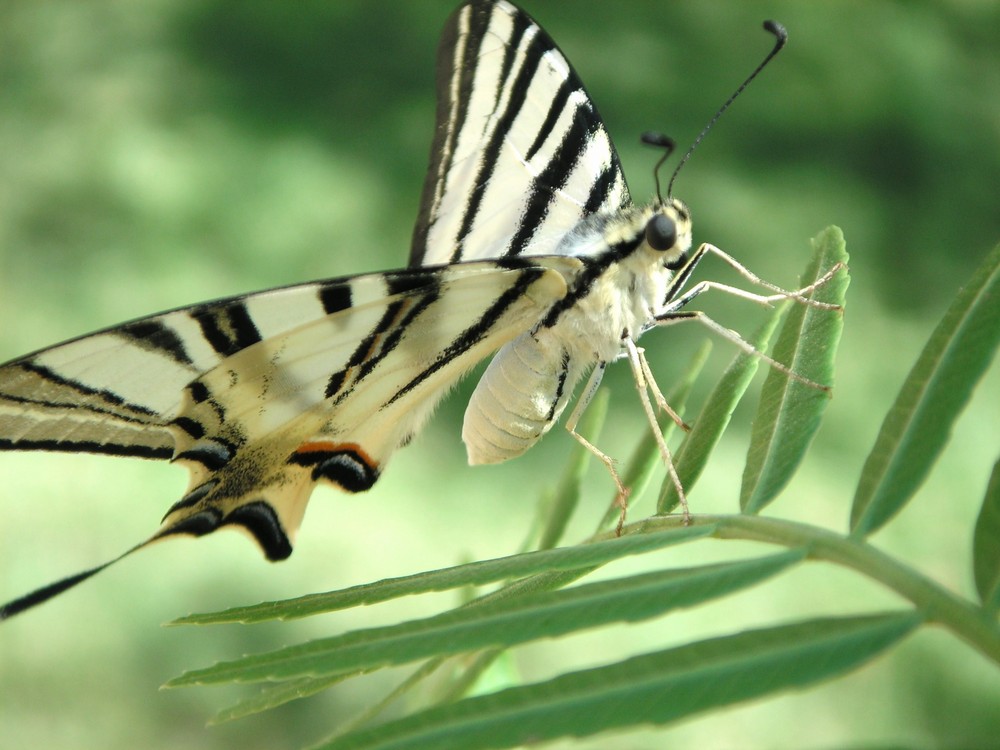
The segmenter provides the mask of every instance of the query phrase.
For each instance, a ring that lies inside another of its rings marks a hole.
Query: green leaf
[[[450,661],[445,657],[439,657],[424,662],[391,691],[376,702],[369,705],[360,713],[348,722],[338,727],[337,734],[345,734],[353,729],[365,726],[406,696],[412,693],[444,665]],[[464,692],[455,697],[448,699],[447,694],[449,686],[445,686],[443,693],[437,690],[425,691],[422,697],[426,706],[429,697],[429,703],[448,702],[464,696]],[[479,656],[488,660],[486,666],[501,652],[481,652]],[[478,670],[478,665],[472,664],[469,670]],[[465,675],[460,671],[457,676],[459,680]]]
[[[263,688],[258,694],[253,696],[217,713],[210,723],[220,724],[275,708],[289,702],[314,695],[352,676],[349,672],[317,678],[307,677],[280,683]]]
[[[707,526],[675,529],[646,534],[636,534],[576,546],[509,556],[355,586],[336,591],[309,595],[287,600],[234,608],[215,613],[189,615],[175,620],[171,624],[253,623],[277,619],[292,619],[364,605],[369,605],[404,596],[481,585],[543,573],[593,568],[625,556],[644,553],[710,535],[714,528]]]
[[[360,630],[190,671],[168,682],[167,686],[296,679],[353,672],[490,647],[505,647],[614,623],[646,620],[677,608],[686,607],[717,598],[759,582],[804,559],[805,550],[791,550],[762,558],[676,570],[665,570],[582,585],[560,591],[532,593],[478,606],[466,606],[432,617],[385,627]]]
[[[819,426],[822,415],[830,399],[830,393],[805,384],[772,367],[764,383],[752,428],[750,445],[742,482],[740,506],[743,513],[758,513],[783,489],[797,468]],[[811,307],[793,302],[778,337],[772,356],[795,373],[816,383],[830,385],[833,379],[833,364],[843,326],[843,312]],[[846,266],[848,260],[843,235],[839,228],[831,227],[813,240],[814,256],[800,279],[800,288],[814,282],[838,263],[846,265],[833,278],[814,292],[813,299],[843,307],[847,288],[850,281]]]
[[[582,737],[613,729],[645,724],[665,724],[721,706],[734,704],[791,689],[799,689],[858,667],[903,638],[922,622],[912,611],[864,617],[816,620],[747,632],[638,656],[612,665],[566,674],[546,682],[510,689],[430,709],[381,726],[344,735],[320,746],[326,750],[471,750],[533,745],[559,737]]]
[[[740,352],[731,363],[709,396],[701,412],[682,442],[673,458],[676,471],[685,493],[690,492],[703,471],[711,452],[728,425],[732,415],[758,368],[760,358],[747,352]],[[680,501],[673,479],[668,473],[662,485],[657,506],[657,514],[664,515],[672,511]],[[780,318],[782,310],[777,308],[747,342],[759,351],[763,351]]]
[[[967,286],[961,290],[930,338],[887,414],[875,443],[865,463],[852,507],[850,525],[854,535],[864,537],[877,530],[905,505],[923,481],[949,438],[953,426],[1000,343],[1000,249],[998,245],[975,273]]]
[[[996,613],[1000,608],[1000,460],[998,460],[993,469],[975,526],[973,540],[973,569],[976,588],[983,605],[991,612]]]

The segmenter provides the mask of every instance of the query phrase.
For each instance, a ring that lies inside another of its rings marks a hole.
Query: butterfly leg
[[[786,290],[759,277],[726,252],[714,245],[703,243],[695,253],[699,255],[711,254],[719,258],[751,283],[773,291],[772,295],[758,295],[739,288],[714,282],[708,282],[712,288],[720,289],[730,294],[761,304],[769,306],[773,303],[785,299],[791,299],[803,304],[820,309],[833,310],[840,310],[841,306],[816,300],[808,296],[827,283],[845,266],[839,261],[823,275],[810,284],[797,290]]]
[[[576,431],[579,420],[594,396],[600,384],[607,364],[601,361],[591,373],[583,393],[576,403],[565,424],[567,430],[578,442],[604,464],[615,483],[617,492],[615,503],[620,509],[619,519],[616,529],[616,535],[620,535],[624,522],[627,510],[627,502],[630,491],[622,482],[615,466],[614,460],[595,446]]]
[[[792,291],[784,289],[762,279],[744,266],[731,256],[714,245],[703,243],[697,248],[683,268],[679,270],[665,296],[667,307],[663,313],[679,310],[694,298],[709,289],[716,289],[767,307],[772,307],[774,302],[790,299],[802,304],[817,308],[837,311],[843,309],[838,305],[819,301],[807,296],[831,280],[845,265],[839,261],[822,276],[807,286]],[[686,291],[683,291],[698,264],[709,254],[716,256],[736,271],[749,282],[774,291],[772,295],[761,295],[730,285],[708,281],[700,282]]]
[[[729,341],[748,354],[759,358],[775,369],[793,379],[811,388],[825,392],[831,392],[830,386],[814,381],[797,373],[787,366],[758,349],[748,342],[736,331],[723,326],[702,311],[675,311],[662,314],[655,318],[655,326],[666,326],[675,324],[679,322],[693,320],[699,322],[710,330]]]
[[[685,432],[689,432],[691,428],[669,404],[659,387],[651,370],[645,355],[645,349],[636,345],[629,336],[627,346],[634,347],[645,385],[649,390],[660,409],[665,412],[678,427]],[[637,388],[640,382],[636,380]]]
[[[709,290],[717,290],[771,308],[774,302],[790,299],[810,306],[833,311],[843,310],[839,305],[814,300],[806,296],[831,280],[835,274],[843,268],[844,264],[838,263],[811,284],[794,291],[788,291],[762,280],[724,252],[712,245],[702,244],[692,256],[691,260],[680,274],[668,296],[670,301],[665,310],[656,316],[651,326],[663,326],[686,320],[697,320],[715,333],[728,340],[749,354],[760,358],[779,371],[808,386],[829,393],[830,387],[804,377],[752,346],[734,330],[726,328],[701,311],[682,311],[681,309],[696,297]],[[773,295],[759,295],[749,291],[712,281],[700,281],[682,294],[679,288],[687,281],[694,266],[708,253],[717,255],[752,282],[776,291]]]
[[[685,525],[690,521],[690,513],[685,493],[670,451],[667,445],[652,406],[649,394],[653,393],[658,405],[670,414],[676,423],[686,429],[690,429],[668,405],[653,377],[644,353],[643,349],[637,346],[631,336],[624,336],[623,342],[643,408],[654,435],[662,458],[672,482],[677,490]],[[624,519],[623,515],[619,523],[619,532]]]

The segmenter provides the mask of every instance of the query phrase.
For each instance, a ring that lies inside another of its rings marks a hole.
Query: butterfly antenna
[[[785,45],[788,37],[785,27],[781,24],[772,20],[768,20],[763,23],[763,28],[776,37],[776,41],[772,49],[763,60],[718,110],[694,141],[682,158],[675,169],[668,184],[667,197],[671,197],[673,184],[679,172],[706,135],[733,102],[758,75]]]
[[[664,203],[661,191],[659,176],[659,171],[662,166],[675,149],[676,145],[672,139],[661,133],[652,131],[641,134],[640,139],[643,144],[657,148],[661,148],[664,152],[654,167],[654,179],[657,197],[661,206]]]

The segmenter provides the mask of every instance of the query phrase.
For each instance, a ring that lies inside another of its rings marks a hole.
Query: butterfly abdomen
[[[498,463],[519,456],[533,446],[560,416],[580,374],[568,352],[552,337],[539,338],[535,333],[525,333],[499,350],[480,380],[466,409],[462,435],[470,465]]]

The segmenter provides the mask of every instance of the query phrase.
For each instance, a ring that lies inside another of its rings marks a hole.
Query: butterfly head
[[[664,267],[674,270],[686,264],[692,241],[690,212],[682,202],[670,197],[666,201],[653,204],[647,211],[643,233],[643,245],[647,252],[651,252]]]

